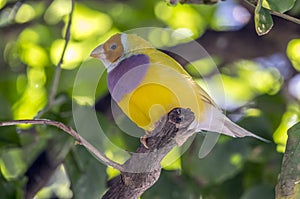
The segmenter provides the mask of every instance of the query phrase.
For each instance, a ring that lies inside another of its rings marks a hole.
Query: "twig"
[[[65,44],[62,52],[61,57],[57,65],[55,72],[54,78],[52,84],[51,90],[50,91],[49,104],[50,106],[53,102],[55,97],[59,82],[60,78],[61,70],[61,66],[64,60],[64,56],[70,39],[70,28],[72,23],[72,19],[74,8],[74,0],[71,0],[71,8],[69,16],[69,18],[65,34]]]
[[[293,17],[289,15],[285,14],[275,11],[269,9],[264,7],[264,9],[268,10],[270,13],[270,14],[280,17],[284,19],[292,22],[298,24],[300,24],[300,19]],[[255,3],[257,3],[257,1],[253,2],[249,0],[244,0],[244,2],[245,2],[249,5],[255,8],[256,7]]]
[[[271,10],[267,9],[270,13],[271,14],[282,18],[295,23],[300,25],[300,19],[293,17],[289,15],[278,12]]]
[[[51,88],[50,92],[49,103],[47,104],[51,105],[53,104],[56,93],[58,86],[60,78],[61,72],[61,65],[63,64],[64,58],[65,53],[70,39],[70,30],[72,22],[72,18],[74,9],[74,0],[71,0],[71,9],[70,11],[69,18],[65,34],[65,44],[62,52],[61,57],[59,61],[55,70],[55,73]]]
[[[168,2],[172,5],[176,5],[178,2],[182,4],[214,4],[220,1],[218,0],[168,0]],[[270,14],[277,16],[292,22],[297,23],[295,24],[300,24],[300,19],[293,17],[289,15],[285,14],[275,11],[269,9],[264,7],[266,9],[270,12]],[[256,7],[257,1],[255,0],[243,0],[247,3],[253,7]]]
[[[17,120],[0,122],[0,126],[11,126],[21,124],[42,124],[47,125],[54,126],[62,130],[70,135],[75,138],[75,139],[78,143],[78,144],[82,145],[86,148],[92,153],[100,160],[105,163],[105,164],[114,168],[121,171],[125,171],[124,170],[123,166],[113,161],[108,158],[103,154],[100,152],[92,145],[86,140],[78,134],[75,130],[68,126],[60,122],[46,119],[37,119],[35,120]]]
[[[45,108],[40,111],[39,112],[35,118],[38,118],[44,113],[51,108],[55,101],[55,97],[59,83],[60,79],[61,71],[61,65],[63,64],[66,51],[70,38],[70,32],[72,21],[73,11],[74,13],[75,0],[71,0],[71,9],[69,15],[69,19],[67,25],[64,40],[65,38],[65,45],[64,45],[60,59],[55,69],[55,71],[52,83],[50,90],[48,102]]]
[[[167,4],[168,3],[171,5],[177,5],[178,3],[183,4],[214,4],[220,1],[221,0],[167,0]]]

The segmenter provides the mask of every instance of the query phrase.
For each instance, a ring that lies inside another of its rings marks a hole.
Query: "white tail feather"
[[[217,108],[213,106],[208,105],[206,110],[205,113],[204,120],[202,121],[195,121],[195,123],[190,126],[198,131],[204,130],[219,133],[233,137],[243,137],[248,136],[256,138],[265,142],[269,142],[269,140],[267,140],[256,135],[250,132],[239,126],[233,122],[228,118]]]
[[[229,135],[233,137],[241,137],[250,136],[256,138],[265,142],[269,142],[269,140],[267,140],[248,131],[234,123],[227,118],[225,118],[223,132],[220,132],[228,135]]]

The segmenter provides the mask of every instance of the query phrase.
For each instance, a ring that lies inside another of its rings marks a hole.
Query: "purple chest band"
[[[107,81],[108,85],[108,88],[111,94],[113,99],[117,102],[119,102],[125,94],[129,93],[137,87],[143,79],[148,69],[149,65],[149,60],[148,56],[141,54],[137,54],[139,55],[133,55],[125,59],[118,64],[118,66],[108,73]]]

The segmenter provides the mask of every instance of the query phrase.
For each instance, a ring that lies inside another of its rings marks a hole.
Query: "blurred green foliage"
[[[284,77],[279,69],[271,66],[265,67],[253,60],[240,60],[238,56],[236,62],[227,64],[220,69],[221,75],[215,74],[209,61],[205,59],[197,60],[185,68],[205,87],[199,74],[211,77],[205,82],[214,86],[216,78],[221,78],[226,96],[227,104],[226,108],[233,110],[252,101],[253,105],[242,110],[243,118],[239,123],[249,130],[274,142],[267,144],[250,138],[233,139],[223,136],[210,154],[204,159],[198,159],[198,153],[203,137],[198,136],[184,155],[164,170],[158,182],[141,197],[144,198],[244,198],[274,198],[274,191],[281,165],[282,153],[285,149],[288,129],[300,119],[299,99],[292,98],[285,89],[288,79]],[[139,142],[138,136],[134,137],[123,133],[111,120],[111,115],[104,112],[95,114],[101,125],[101,129],[85,121],[91,121],[95,102],[107,96],[106,74],[102,65],[97,61],[89,58],[89,54],[93,48],[117,32],[140,27],[167,27],[187,34],[194,38],[199,38],[208,29],[227,31],[230,27],[223,23],[226,17],[216,12],[226,6],[226,2],[213,5],[179,5],[170,8],[164,1],[156,0],[142,1],[136,0],[126,1],[76,1],[70,32],[71,36],[64,59],[60,81],[54,105],[41,117],[60,121],[74,127],[80,132],[86,132],[85,136],[91,143],[105,151],[107,156],[119,162],[126,161],[127,151],[134,151]],[[59,61],[65,42],[64,35],[71,7],[71,0],[37,1],[26,1],[22,3],[13,1],[0,0],[0,49],[1,54],[0,65],[0,120],[27,119],[33,118],[47,105],[55,67]],[[63,198],[99,198],[106,188],[106,180],[118,174],[114,169],[106,167],[99,162],[82,147],[73,145],[73,140],[56,136],[61,132],[45,126],[21,125],[17,127],[0,127],[0,198],[23,198],[27,180],[26,172],[38,156],[45,150],[54,156],[53,161],[61,164],[46,186],[37,194],[35,198],[46,198],[52,196]],[[268,8],[282,13],[293,7],[295,1],[261,0],[262,7],[255,10],[256,28],[263,28],[262,33],[266,33],[272,25],[270,13],[265,10]],[[287,44],[286,53],[295,70],[300,71],[300,39],[294,39]],[[170,46],[167,40],[163,43],[155,39],[159,33],[152,32],[148,38],[159,46]],[[223,58],[213,54],[214,59],[217,63]],[[98,135],[99,130],[104,132],[105,138]],[[74,112],[80,117],[73,121]],[[300,9],[291,11],[299,15]],[[120,153],[117,147],[125,149]],[[236,4],[230,4],[235,8]]]
[[[299,181],[300,183],[300,171],[298,168],[300,160],[300,139],[299,135],[300,131],[300,123],[298,123],[291,127],[288,131],[288,138],[286,152],[283,159],[278,185],[276,187],[276,198],[299,198],[300,196]]]

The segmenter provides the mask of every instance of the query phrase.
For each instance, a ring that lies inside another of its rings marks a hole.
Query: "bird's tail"
[[[224,117],[222,130],[218,133],[216,133],[211,132],[207,133],[204,139],[198,154],[199,158],[203,158],[209,154],[209,153],[213,148],[217,142],[220,134],[218,134],[220,133],[233,137],[241,137],[250,136],[258,139],[265,142],[270,142],[270,141],[254,134],[248,131],[234,123],[229,119],[225,117]]]
[[[198,131],[205,130],[210,132],[214,132],[226,135],[233,137],[243,137],[248,136],[256,138],[265,142],[269,141],[265,139],[250,132],[239,126],[233,122],[223,114],[220,110],[213,106],[206,106],[208,107],[204,113],[205,117],[204,116],[204,120],[200,121],[195,121],[195,125],[193,125],[196,130]]]
[[[197,131],[205,130],[210,132],[205,136],[199,152],[199,156],[200,158],[204,158],[212,149],[217,142],[219,137],[219,133],[233,137],[243,137],[248,136],[253,137],[265,142],[270,142],[270,141],[254,134],[248,131],[234,123],[228,118],[218,109],[212,106],[211,106],[209,110],[208,108],[204,116],[206,116],[204,121],[202,122],[198,122],[196,121],[194,126]],[[211,133],[211,132],[215,132],[216,133]]]
[[[229,119],[227,118],[224,119],[224,123],[223,132],[221,133],[234,137],[241,137],[250,136],[258,139],[265,142],[270,142],[270,141],[254,134],[248,131],[234,123]]]

